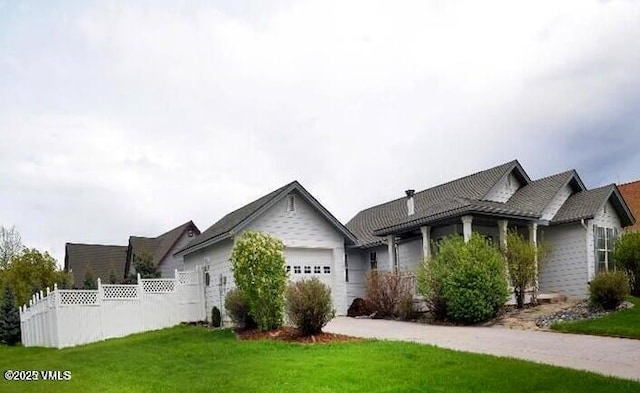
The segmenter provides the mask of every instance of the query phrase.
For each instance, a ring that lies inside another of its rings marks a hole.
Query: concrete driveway
[[[635,380],[640,380],[640,340],[533,331],[524,331],[493,327],[457,327],[437,326],[406,322],[337,317],[328,324],[323,331],[359,337],[406,341],[432,345],[456,350],[516,358],[554,365],[583,370]]]

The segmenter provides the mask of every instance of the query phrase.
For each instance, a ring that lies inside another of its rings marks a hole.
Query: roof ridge
[[[471,174],[467,175],[430,187],[424,189],[415,193],[414,196],[425,192],[431,190],[448,185],[454,182],[462,180],[486,172],[505,166],[515,165],[519,161],[516,159],[505,163],[489,168],[475,172]],[[359,211],[356,215],[363,212],[395,202],[401,200],[403,200],[407,197],[401,197],[385,202],[363,209]]]
[[[565,171],[559,172],[555,174],[549,175],[541,178],[535,179],[537,180],[532,180],[532,184],[533,183],[540,181],[549,179],[554,177],[558,177],[562,175],[567,175],[571,174],[572,175],[577,173],[578,172],[574,169],[570,169]]]
[[[636,183],[640,183],[640,179],[636,180],[634,180],[623,183],[617,184],[618,187],[629,185]]]
[[[67,242],[66,241],[65,246],[69,245],[73,245],[92,246],[113,247],[128,247],[128,245],[116,245],[110,244],[90,243],[77,243]]]

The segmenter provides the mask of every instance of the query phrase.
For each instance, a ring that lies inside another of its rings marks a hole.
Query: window
[[[377,270],[377,256],[376,252],[370,252],[370,269],[373,270]]]
[[[324,274],[331,274],[331,267],[329,266],[324,266]]]
[[[304,266],[304,273],[306,274],[310,274],[311,272],[311,266]]]
[[[286,267],[286,272],[289,273],[290,273],[291,269],[291,267],[292,266],[288,265]]]
[[[348,258],[346,252],[344,256],[345,272],[345,282],[349,282],[349,275]]]
[[[187,237],[192,237],[194,236],[194,232],[193,229],[189,229],[187,235],[189,236]]]
[[[321,274],[321,267],[319,266],[314,266],[314,274]]]
[[[594,226],[595,233],[596,269],[597,272],[602,271],[614,270],[613,257],[613,248],[617,235],[617,230],[610,228]]]
[[[301,267],[299,266],[294,266],[294,274],[301,274]]]
[[[208,286],[210,285],[210,276],[209,272],[206,272],[205,275],[205,285]]]
[[[287,197],[287,212],[294,212],[295,210],[295,195],[291,194],[290,193]]]

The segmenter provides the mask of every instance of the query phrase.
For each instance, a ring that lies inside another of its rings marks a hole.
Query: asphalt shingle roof
[[[128,246],[101,245],[97,244],[83,244],[67,243],[66,247],[65,268],[72,271],[75,287],[82,287],[87,269],[90,269],[95,279],[99,278],[106,283],[110,277],[111,269],[113,269],[119,279],[124,277]]]
[[[456,214],[465,209],[476,207],[489,210],[499,208],[488,201],[480,201],[504,176],[518,166],[520,166],[516,160],[415,193],[414,197],[415,209],[415,214],[408,218],[405,196],[401,198],[366,209],[355,215],[345,226],[356,235],[361,246],[366,246],[380,243],[381,239],[373,234],[376,230],[404,224],[409,224],[417,219],[431,217],[436,220],[446,217],[447,213]],[[511,209],[503,204],[499,204],[501,209],[506,209],[513,213],[519,213],[517,209]]]
[[[249,217],[271,201],[284,190],[291,186],[295,181],[265,195],[250,203],[239,208],[226,215],[212,225],[195,238],[184,247],[183,250],[189,249],[207,241],[226,234]]]
[[[526,210],[537,214],[541,214],[545,208],[552,200],[559,190],[572,179],[573,176],[577,176],[574,170],[571,170],[536,180],[522,187],[507,201],[507,205],[516,210]]]
[[[577,193],[568,198],[567,200],[558,211],[552,220],[552,224],[558,224],[592,218],[598,211],[606,201],[615,189],[615,185],[611,184],[603,187]]]

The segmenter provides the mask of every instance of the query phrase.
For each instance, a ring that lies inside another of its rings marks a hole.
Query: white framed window
[[[314,266],[314,274],[321,274],[321,266]]]
[[[287,212],[295,212],[295,207],[296,209],[295,202],[295,195],[291,194],[290,194],[288,195],[287,196]]]
[[[325,266],[323,267],[324,269],[324,274],[331,274],[331,267],[329,266]]]
[[[304,266],[304,273],[307,274],[311,274],[311,266]]]
[[[596,272],[605,271],[610,271],[615,269],[613,261],[613,249],[617,235],[617,228],[594,226],[596,271]]]
[[[292,266],[288,265],[286,267],[286,272],[289,273],[290,273],[291,269],[291,267]]]
[[[301,266],[294,266],[294,274],[301,274]]]

